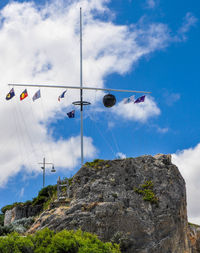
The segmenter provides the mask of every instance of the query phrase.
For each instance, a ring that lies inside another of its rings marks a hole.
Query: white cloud
[[[156,4],[155,0],[146,0],[146,4],[148,8],[153,8],[151,9],[155,8]]]
[[[117,158],[124,159],[126,158],[126,155],[124,153],[120,152],[119,151],[116,155]]]
[[[186,182],[187,198],[188,211],[189,221],[190,221],[194,223],[200,224],[200,202],[198,201],[199,197],[199,193],[200,183],[199,179],[200,177],[200,144],[199,144],[193,148],[186,149],[181,151],[179,151],[175,154],[172,155],[172,160],[173,162],[179,169]]]
[[[0,68],[2,73],[0,77],[1,93],[0,105],[1,125],[0,137],[1,141],[1,150],[0,159],[1,163],[0,176],[0,186],[5,185],[9,178],[22,170],[30,173],[39,171],[38,163],[44,155],[51,161],[54,156],[54,164],[60,169],[72,169],[80,162],[79,136],[55,140],[51,129],[48,128],[50,121],[65,117],[63,110],[79,97],[78,91],[68,90],[66,99],[61,103],[57,103],[57,98],[63,90],[42,89],[42,98],[32,104],[30,97],[35,93],[36,89],[32,88],[28,89],[29,97],[22,101],[18,99],[22,89],[16,87],[16,97],[9,101],[5,101],[5,96],[9,89],[7,84],[12,82],[23,83],[35,83],[79,85],[79,6],[83,7],[83,78],[84,86],[104,87],[104,77],[108,74],[115,72],[123,74],[131,70],[133,64],[136,64],[141,57],[166,47],[171,40],[167,25],[156,23],[146,25],[139,23],[129,27],[124,25],[115,25],[111,20],[103,21],[94,17],[95,14],[110,14],[107,6],[108,0],[98,0],[66,1],[58,0],[39,7],[30,2],[12,2],[0,11]],[[121,108],[125,109],[128,119],[143,121],[160,113],[159,109],[150,96],[144,104],[131,107],[131,105],[122,106],[117,113],[126,117]],[[97,151],[90,137],[85,137],[85,158],[92,158]],[[100,95],[94,98],[89,91],[84,93],[84,99],[95,103],[100,99]],[[50,157],[48,153],[54,153]]]
[[[196,25],[196,24],[198,20],[192,13],[188,12],[188,14],[187,12],[184,18],[183,24],[182,25],[178,31],[178,36],[174,38],[176,38],[178,40],[185,40],[186,38],[186,34],[190,29],[192,26]]]
[[[173,106],[176,102],[180,100],[181,96],[181,94],[175,92],[171,92],[166,89],[163,89],[162,93],[163,95],[164,100],[167,106]]]
[[[170,130],[167,128],[163,128],[157,127],[157,131],[160,133],[166,133]]]
[[[182,96],[178,93],[172,93],[170,94],[167,90],[164,94],[165,101],[168,106],[171,106],[178,101],[181,97]]]
[[[65,170],[65,168],[72,170],[78,163],[80,156],[80,140],[79,136],[70,138],[66,140],[60,140],[56,141],[48,140],[38,140],[43,135],[39,133],[40,127],[36,125],[31,128],[30,127],[30,131],[35,128],[39,132],[31,133],[27,133],[25,127],[22,127],[20,136],[13,137],[10,145],[3,149],[0,155],[0,159],[3,166],[0,171],[0,185],[4,186],[10,176],[15,176],[15,174],[22,170],[26,173],[32,173],[30,172],[40,173],[41,171],[40,167],[37,163],[42,161],[43,156],[45,156],[47,162],[52,162],[55,164],[56,170]],[[84,151],[85,157],[91,158],[94,157],[97,151],[93,145],[91,137],[84,137]],[[35,140],[28,138],[33,138],[36,137]],[[24,134],[21,133],[25,130]]]
[[[145,101],[141,103],[135,104],[132,102],[125,104],[124,104],[122,100],[117,106],[113,107],[113,112],[122,118],[134,121],[146,122],[149,118],[157,116],[160,114],[160,110],[157,106],[154,100],[151,96],[146,96]]]

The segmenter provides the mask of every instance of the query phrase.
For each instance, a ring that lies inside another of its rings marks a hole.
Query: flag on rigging
[[[139,103],[144,102],[145,98],[145,94],[144,96],[142,96],[138,98],[133,102],[135,103]]]
[[[39,89],[34,95],[32,99],[33,101],[33,102],[37,99],[41,97],[41,94]]]
[[[71,110],[73,111],[67,113],[68,117],[70,118],[74,118],[75,116],[75,110]]]
[[[134,102],[134,96],[130,96],[132,97],[125,98],[123,101],[124,104],[131,103],[129,102]]]
[[[20,100],[21,100],[25,99],[28,95],[26,88],[21,94],[20,96]]]
[[[61,98],[64,98],[65,94],[67,90],[66,90],[58,97],[58,101],[60,101]]]
[[[7,93],[6,100],[10,100],[11,98],[15,96],[14,88],[12,88],[8,94]]]

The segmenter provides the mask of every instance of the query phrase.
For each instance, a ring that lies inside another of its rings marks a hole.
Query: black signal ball
[[[108,94],[104,96],[103,99],[103,103],[105,107],[111,107],[115,105],[116,101],[116,100],[115,96],[111,94]]]

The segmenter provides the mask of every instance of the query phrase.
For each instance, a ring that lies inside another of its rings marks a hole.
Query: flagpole
[[[127,90],[117,89],[89,87],[83,87],[83,80],[82,71],[83,73],[82,66],[82,20],[82,9],[80,6],[80,86],[72,86],[60,85],[40,84],[28,84],[10,83],[7,85],[12,86],[35,87],[54,88],[76,89],[80,89],[80,101],[75,101],[71,103],[80,107],[81,124],[80,128],[81,148],[81,166],[83,166],[84,161],[83,142],[83,106],[91,105],[90,104],[90,102],[84,101],[83,100],[83,91],[84,89],[88,90],[92,90],[109,91],[123,92],[138,93],[150,93],[152,92],[145,91]]]
[[[80,92],[80,106],[81,122],[81,168],[83,165],[83,92],[82,85],[83,87],[82,76],[82,10],[80,7],[80,89],[81,87]]]

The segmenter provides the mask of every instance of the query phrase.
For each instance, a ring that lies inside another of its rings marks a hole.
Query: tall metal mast
[[[54,85],[34,84],[19,84],[15,83],[11,84],[7,84],[10,86],[36,87],[55,88],[80,89],[80,101],[76,101],[72,103],[72,104],[80,106],[81,126],[80,132],[81,146],[81,166],[83,165],[84,161],[84,157],[83,138],[83,106],[90,105],[90,102],[84,101],[83,100],[83,91],[84,89],[88,90],[92,90],[111,91],[121,92],[140,93],[150,93],[152,92],[142,91],[131,90],[113,89],[107,88],[87,87],[83,87],[83,80],[82,71],[83,73],[82,66],[82,8],[80,8],[80,86],[59,85]]]
[[[80,107],[81,123],[81,134],[80,132],[81,136],[81,167],[83,164],[83,92],[82,85],[83,87],[82,78],[82,10],[80,7],[80,88],[81,86],[80,93]]]

